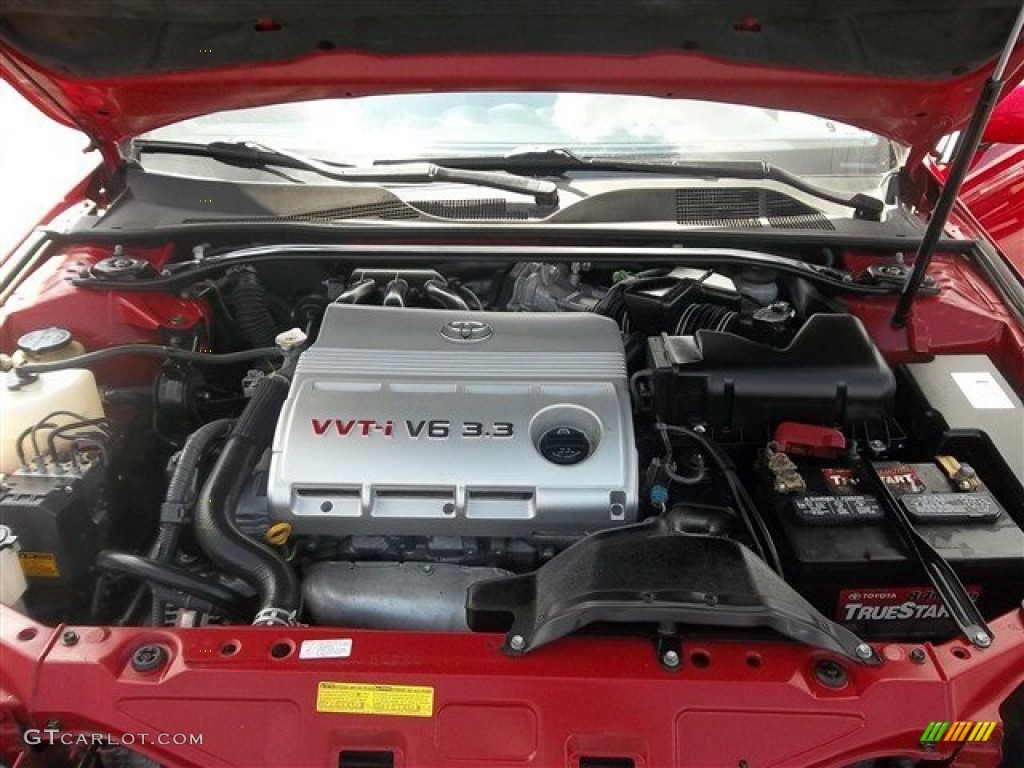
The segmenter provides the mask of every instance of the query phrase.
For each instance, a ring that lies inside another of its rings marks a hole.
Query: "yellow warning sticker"
[[[19,552],[18,556],[23,573],[26,577],[45,578],[60,578],[60,573],[57,564],[56,556],[52,553],[38,552]]]
[[[319,682],[318,687],[316,708],[318,712],[417,717],[432,717],[434,687],[362,684],[335,682]]]

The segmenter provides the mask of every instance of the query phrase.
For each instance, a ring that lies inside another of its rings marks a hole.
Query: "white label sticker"
[[[993,410],[1014,409],[1014,404],[994,376],[989,372],[955,372],[950,374],[975,409]]]
[[[339,639],[305,640],[300,644],[299,659],[315,659],[346,658],[351,655],[353,641],[349,638]]]

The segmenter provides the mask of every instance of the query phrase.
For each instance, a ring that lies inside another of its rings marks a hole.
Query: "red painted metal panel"
[[[918,739],[932,720],[999,720],[999,703],[1024,680],[1024,622],[1019,611],[992,622],[995,639],[991,649],[977,650],[957,640],[939,646],[890,644],[877,646],[885,662],[877,668],[858,665],[794,643],[684,642],[684,663],[678,672],[665,671],[656,661],[653,643],[640,639],[571,637],[519,659],[502,656],[499,636],[484,634],[393,633],[319,628],[281,629],[243,627],[165,630],[75,627],[80,639],[70,647],[60,640],[64,629],[39,626],[10,609],[0,607],[0,713],[39,729],[55,718],[63,731],[114,734],[201,732],[203,745],[135,745],[138,750],[169,765],[255,765],[336,766],[341,750],[393,751],[398,766],[574,766],[582,756],[631,757],[641,766],[796,766],[835,766],[886,754],[945,760],[959,752],[960,765],[995,766],[999,756],[992,744],[938,742],[927,750]],[[433,718],[316,712],[317,685],[324,681],[433,687]],[[296,650],[305,638],[351,637],[351,658],[302,660]],[[152,673],[134,672],[130,656],[142,644],[157,644],[168,651],[168,663]],[[814,664],[826,658],[844,665],[849,679],[840,689],[829,688],[815,678]],[[0,754],[20,749],[9,728],[0,729]],[[277,659],[271,649],[284,642],[289,655]],[[909,657],[915,647],[926,651],[920,664]],[[697,652],[710,661],[704,667],[691,662]]]
[[[910,322],[906,329],[892,329],[890,321],[895,303],[892,297],[850,298],[847,303],[850,312],[862,320],[885,357],[892,364],[926,361],[933,354],[987,354],[1019,392],[1024,390],[1024,331],[994,290],[965,258],[940,254],[935,257],[928,272],[941,290],[938,296],[920,296],[915,302]],[[853,272],[860,272],[879,258],[865,253],[848,253],[844,261]]]
[[[76,288],[70,279],[112,254],[108,248],[76,246],[55,254],[46,260],[25,280],[0,309],[0,349],[13,350],[19,337],[29,331],[58,325],[65,328],[90,351],[130,343],[167,343],[167,334],[195,330],[203,341],[208,331],[208,308],[205,301],[193,297],[185,298],[169,293],[154,293],[99,291]],[[110,385],[149,384],[159,364],[156,360],[134,358],[94,366],[102,383]],[[173,255],[173,248],[169,245],[148,250],[130,250],[124,255],[147,259],[157,270]]]

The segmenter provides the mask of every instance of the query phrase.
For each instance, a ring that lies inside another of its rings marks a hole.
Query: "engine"
[[[636,520],[638,474],[624,353],[618,328],[611,319],[591,314],[490,313],[334,304],[327,308],[316,342],[302,354],[275,435],[269,471],[268,495],[273,521],[288,523],[295,535],[466,537],[512,537],[575,536]]]
[[[898,516],[969,585],[961,596],[988,617],[1017,605],[1024,572],[1023,408],[989,357],[960,354],[893,368],[863,324],[819,284],[761,268],[474,261],[435,269],[370,267],[318,260],[238,265],[232,264],[175,299],[165,341],[85,353],[77,331],[45,328],[22,336],[4,394],[3,421],[19,427],[0,443],[0,569],[23,571],[26,583],[0,597],[45,620],[191,626],[242,622],[453,631],[501,628],[531,646],[590,621],[662,624],[661,588],[689,622],[714,622],[705,584],[742,585],[756,561],[758,586],[746,597],[784,593],[814,614],[806,626],[812,634],[833,622],[864,637],[940,637],[956,631],[943,603],[922,577],[924,564],[892,527]],[[658,548],[664,535],[685,537],[686,557]],[[760,622],[791,629],[763,606]],[[727,615],[724,626],[748,625]]]

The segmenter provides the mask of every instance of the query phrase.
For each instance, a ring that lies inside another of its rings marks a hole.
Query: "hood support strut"
[[[893,327],[902,328],[906,326],[911,308],[923,282],[929,265],[970,166],[971,161],[980,143],[985,128],[1003,89],[1008,62],[1024,26],[1024,3],[1022,5],[1006,44],[991,76],[986,82],[966,128],[960,136],[947,176],[916,255],[912,272],[905,285],[898,300],[891,322]]]

